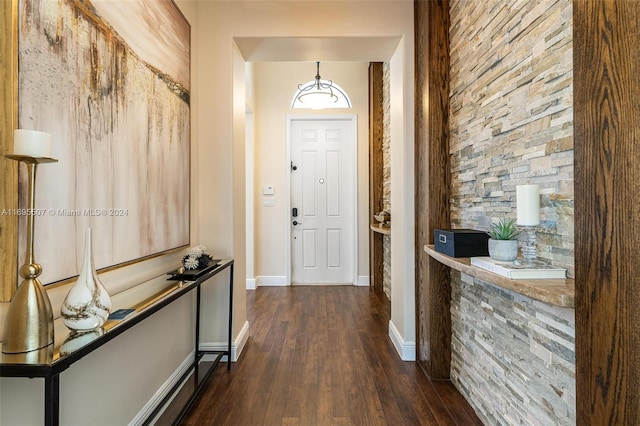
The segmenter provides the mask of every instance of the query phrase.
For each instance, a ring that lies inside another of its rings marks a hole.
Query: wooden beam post
[[[573,1],[574,61],[575,237],[576,310],[576,381],[577,425],[640,425],[640,263],[636,251],[640,246],[640,94],[640,7],[637,1]]]
[[[383,153],[382,149],[383,143],[383,64],[379,62],[372,62],[369,66],[369,224],[377,223],[373,215],[382,210],[383,202]],[[384,295],[383,286],[383,235],[369,230],[370,253],[370,281],[375,292],[379,295]]]
[[[415,141],[416,211],[416,304],[417,360],[430,379],[448,379],[451,359],[451,326],[450,305],[451,291],[449,271],[447,267],[428,257],[423,248],[425,244],[433,244],[434,228],[450,228],[450,210],[449,206],[450,192],[449,140],[449,5],[447,0],[415,1],[415,21],[416,129]]]

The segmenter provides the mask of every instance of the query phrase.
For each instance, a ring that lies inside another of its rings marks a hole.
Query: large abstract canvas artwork
[[[35,221],[35,259],[43,265],[42,283],[50,283],[76,276],[82,261],[82,246],[86,227],[92,227],[95,264],[97,268],[109,267],[145,258],[189,244],[189,139],[190,131],[189,80],[190,26],[171,0],[20,0],[18,19],[18,121],[21,128],[45,131],[52,134],[52,154],[59,162],[38,167]],[[20,175],[20,206],[26,206],[26,176]],[[22,221],[20,227],[21,240],[25,240],[26,224]]]

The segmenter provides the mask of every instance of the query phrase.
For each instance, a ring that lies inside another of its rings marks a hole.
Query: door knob
[[[295,220],[291,223],[295,226],[299,224],[299,222]]]

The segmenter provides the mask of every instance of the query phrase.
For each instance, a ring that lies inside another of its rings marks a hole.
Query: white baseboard
[[[256,287],[263,286],[288,286],[287,277],[285,276],[258,276],[254,279],[256,280]]]
[[[245,323],[243,327],[236,338],[233,344],[232,353],[232,361],[236,363],[248,339],[249,335],[249,322],[245,320]]]
[[[246,280],[246,290],[255,290],[257,286],[256,285],[256,279],[252,279],[248,278]]]
[[[403,337],[397,328],[390,319],[389,324],[389,335],[396,350],[400,356],[403,361],[416,361],[416,345],[415,341],[405,341]]]
[[[231,355],[232,362],[237,362],[238,359],[248,339],[249,333],[249,323],[250,322],[246,321],[243,327],[234,341],[232,342]],[[200,342],[200,349],[206,351],[226,351],[227,347],[227,342],[226,341],[222,342]],[[222,361],[226,361],[227,357],[223,355]]]
[[[174,372],[156,392],[135,417],[130,421],[129,426],[135,426],[144,424],[145,421],[162,401],[184,374],[191,366],[195,355],[193,350]]]
[[[359,276],[357,277],[356,286],[370,286],[370,277],[368,276]]]
[[[190,368],[194,358],[194,352],[192,351],[145,405],[135,417],[130,421],[129,426],[143,425],[145,421],[162,401],[180,379],[186,371]],[[249,322],[247,321],[238,335],[232,345],[231,353],[232,361],[236,363],[248,339],[249,333]],[[227,350],[227,342],[216,343],[201,343],[200,350],[223,351]],[[221,361],[226,361],[227,357],[225,355]]]
[[[288,286],[287,280],[287,276],[258,276],[254,279],[246,279],[246,290],[254,290],[258,287],[263,286]],[[355,286],[370,286],[370,276],[357,276]],[[320,283],[323,285],[328,285],[325,283]]]

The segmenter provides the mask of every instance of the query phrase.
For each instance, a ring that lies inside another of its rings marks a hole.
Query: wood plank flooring
[[[181,424],[188,425],[482,425],[473,411],[450,382],[430,382],[415,362],[401,361],[388,336],[389,308],[367,287],[338,286],[306,287],[263,287],[247,292],[247,313],[250,324],[250,336],[238,362],[233,364],[229,373],[223,365],[217,368],[202,394]]]

